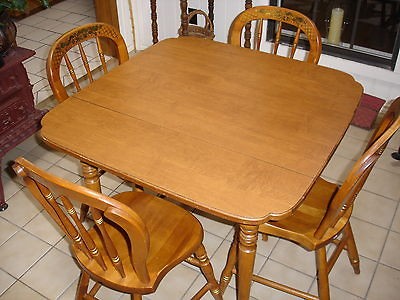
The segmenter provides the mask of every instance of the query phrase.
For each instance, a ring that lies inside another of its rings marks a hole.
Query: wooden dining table
[[[238,224],[239,232],[238,275],[238,299],[248,299],[256,250],[258,225],[269,220],[284,218],[298,206],[322,171],[347,130],[362,93],[362,87],[348,74],[333,69],[204,39],[189,37],[181,37],[161,41],[136,55],[84,89],[58,105],[43,117],[41,135],[46,143],[77,158],[82,162],[86,185],[99,190],[98,167],[191,207]]]

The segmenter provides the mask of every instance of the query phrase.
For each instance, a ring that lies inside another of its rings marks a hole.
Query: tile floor
[[[81,178],[78,163],[75,159],[50,149],[40,142],[37,136],[33,135],[8,153],[3,159],[1,173],[9,208],[0,214],[0,300],[29,299],[73,299],[79,274],[78,268],[74,263],[69,253],[67,243],[40,207],[24,188],[14,181],[9,165],[14,158],[21,155],[52,173],[74,182],[80,182]],[[397,251],[400,246],[400,188],[400,162],[392,159],[390,154],[395,151],[400,143],[400,131],[391,142],[373,171],[359,196],[352,218],[352,224],[361,258],[361,274],[355,276],[345,254],[341,256],[330,274],[331,294],[333,300],[352,299],[398,299],[400,276],[400,259]],[[269,238],[268,242],[259,241],[258,245],[255,269],[257,273],[274,278],[303,289],[315,291],[314,256],[299,247],[275,238]],[[183,264],[175,269],[164,279],[156,293],[144,299],[189,299],[204,283],[202,275],[193,267]],[[352,164],[362,148],[370,132],[351,126],[324,173],[324,177],[341,182],[345,173]],[[205,244],[218,277],[223,268],[233,232],[231,225],[195,212],[205,228]],[[251,293],[253,300],[276,299],[296,299],[258,284],[254,284]],[[110,194],[130,189],[130,186],[107,172],[102,178],[103,193]],[[128,295],[120,294],[104,288],[100,294],[100,299],[129,299]],[[225,299],[235,299],[234,282],[225,293]],[[204,299],[212,299],[207,294]]]
[[[33,135],[8,153],[2,160],[1,175],[9,208],[0,214],[0,300],[31,299],[74,299],[79,271],[69,253],[67,243],[37,203],[13,178],[8,164],[16,157],[22,155],[52,173],[74,182],[81,182],[81,177],[77,161],[42,144],[37,136]],[[398,299],[400,278],[400,257],[397,252],[400,245],[400,162],[391,159],[390,154],[400,146],[400,133],[396,134],[373,171],[357,201],[352,220],[352,224],[361,258],[361,275],[354,275],[345,255],[341,256],[330,274],[331,294],[333,300],[352,299]],[[61,33],[77,25],[94,20],[92,1],[67,0],[56,5],[47,11],[41,12],[18,22],[18,44],[36,50],[37,55],[25,63],[34,90],[36,102],[40,102],[51,95],[44,69],[48,48]],[[306,290],[316,291],[313,255],[287,242],[271,237],[267,242],[259,241],[255,269],[257,273],[276,279]],[[203,279],[199,271],[183,263],[175,269],[164,279],[156,293],[144,299],[189,299],[202,285]],[[370,132],[351,126],[324,173],[329,180],[341,182],[349,168],[360,153]],[[212,261],[216,275],[219,276],[224,264],[233,233],[232,225],[200,214],[196,214],[203,224],[205,231],[205,244]],[[118,178],[107,173],[102,177],[103,193],[110,194],[131,188]],[[252,299],[296,299],[254,283],[251,294]],[[120,294],[103,288],[98,296],[102,299],[129,299],[128,295]],[[235,286],[233,282],[225,294],[225,299],[235,299]],[[208,294],[203,299],[212,299]]]
[[[24,62],[30,81],[33,86],[33,92],[36,105],[49,97],[53,94],[52,93],[47,80],[46,69],[46,61],[48,53],[50,47],[59,36],[65,32],[80,25],[95,21],[95,16],[93,0],[67,0],[54,5],[49,8],[16,22],[17,26],[17,45],[26,48],[33,50],[37,53],[34,56]],[[89,60],[94,58],[89,56]]]

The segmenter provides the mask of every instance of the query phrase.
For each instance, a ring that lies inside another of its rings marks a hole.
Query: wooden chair
[[[350,219],[354,201],[376,162],[384,150],[389,140],[400,126],[400,97],[393,102],[378,128],[373,135],[365,152],[355,164],[342,185],[331,183],[319,177],[304,200],[289,217],[260,225],[259,232],[263,234],[270,235],[285,239],[297,244],[309,251],[314,251],[316,255],[316,263],[319,297],[253,274],[253,280],[260,283],[304,299],[329,299],[329,288],[328,275],[343,249],[347,250],[348,257],[356,274],[360,274],[359,257],[350,223]],[[230,249],[226,266],[221,275],[220,287],[223,293],[231,279],[232,273],[236,272],[235,268],[237,252],[238,240],[236,237]],[[333,243],[336,247],[327,261],[326,246]]]
[[[123,38],[116,28],[110,25],[103,23],[90,23],[78,27],[67,32],[57,39],[51,48],[48,55],[46,68],[48,80],[52,89],[54,96],[60,103],[69,97],[60,75],[62,61],[63,59],[70,75],[77,92],[81,90],[81,86],[76,74],[75,67],[76,61],[70,59],[80,55],[79,64],[84,71],[90,83],[94,82],[93,75],[85,48],[90,40],[95,41],[99,58],[103,72],[107,74],[108,70],[101,41],[108,41],[109,44],[114,46],[115,54],[120,64],[128,60],[129,58],[126,46]]]
[[[71,251],[81,269],[81,276],[78,286],[76,299],[96,299],[95,294],[102,285],[118,291],[132,294],[131,299],[142,299],[141,295],[154,292],[162,279],[172,268],[184,261],[200,267],[207,280],[206,284],[192,299],[198,299],[209,290],[215,299],[222,299],[218,284],[214,276],[211,264],[202,243],[203,231],[201,224],[194,216],[180,207],[160,198],[141,192],[126,192],[115,195],[111,198],[104,195],[54,176],[40,169],[22,157],[16,159],[13,168],[18,176],[66,235],[71,243]],[[90,206],[94,221],[94,226],[87,230],[80,220],[72,201]],[[95,285],[88,291],[89,279],[95,281]]]
[[[250,32],[249,27],[252,21],[256,21],[255,37],[254,42],[254,49],[260,50],[263,30],[263,25],[264,21],[276,21],[277,25],[274,34],[274,40],[272,53],[277,55],[279,46],[282,42],[282,30],[284,26],[290,26],[294,27],[295,35],[290,38],[294,40],[289,54],[290,59],[294,57],[302,33],[307,37],[310,47],[307,61],[316,64],[318,63],[322,49],[322,43],[320,34],[315,24],[306,16],[299,12],[285,8],[274,6],[257,6],[248,9],[240,13],[234,20],[231,25],[228,38],[228,43],[239,46],[242,46],[242,32],[245,28],[244,46],[249,48]]]
[[[192,36],[205,38],[209,39],[213,39],[215,37],[214,30],[214,0],[208,0],[208,13],[201,10],[195,10],[188,13],[188,5],[187,0],[180,1],[181,15],[181,25],[178,31],[179,36]],[[190,20],[195,17],[201,15],[204,17],[204,28],[197,25],[190,24]],[[153,9],[155,12],[155,5]],[[155,33],[153,30],[153,37]],[[150,2],[155,2],[154,0]],[[153,40],[154,43],[154,37]]]
[[[111,46],[117,59],[119,64],[121,64],[129,59],[127,48],[123,38],[117,29],[109,24],[97,22],[83,25],[73,29],[65,33],[57,39],[51,48],[48,55],[46,67],[47,75],[51,88],[56,99],[60,102],[65,100],[69,97],[61,76],[62,68],[61,68],[63,60],[77,92],[81,90],[81,82],[76,73],[77,67],[86,73],[87,80],[91,83],[94,81],[94,74],[85,48],[91,42],[95,45],[100,62],[100,68],[104,73],[108,73],[108,69],[103,50],[103,43],[107,43],[106,46]],[[81,215],[83,220],[89,208],[83,205]],[[99,174],[101,175],[105,172],[99,169]],[[93,46],[90,50],[94,50]]]

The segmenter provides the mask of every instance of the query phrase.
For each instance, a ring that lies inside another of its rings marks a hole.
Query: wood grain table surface
[[[320,174],[344,135],[362,94],[362,87],[348,74],[328,68],[208,40],[187,37],[162,41],[140,53],[54,108],[42,120],[42,137],[50,145],[80,159],[85,163],[111,172],[128,180],[152,189],[190,206],[240,224],[242,247],[239,251],[239,299],[248,299],[250,290],[250,278],[255,251],[257,225],[267,220],[285,217],[299,204],[315,180]]]

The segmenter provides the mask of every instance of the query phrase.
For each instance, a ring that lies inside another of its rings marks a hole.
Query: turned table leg
[[[258,231],[258,225],[240,225],[239,234],[238,261],[238,299],[243,300],[248,300],[250,296],[250,289],[252,280],[256,251]]]
[[[83,162],[81,162],[82,171],[84,180],[84,183],[86,187],[101,193],[101,188],[98,168],[92,166]],[[88,212],[89,208],[87,205],[83,204],[82,203],[80,215],[81,220],[84,220]]]

